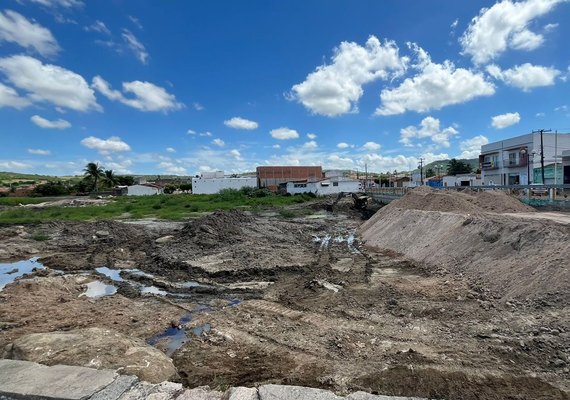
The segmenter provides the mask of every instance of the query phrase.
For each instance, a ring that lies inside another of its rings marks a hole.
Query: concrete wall
[[[257,188],[257,178],[253,177],[243,177],[241,178],[210,178],[212,179],[196,178],[192,178],[192,192],[195,194],[212,194],[219,193],[223,189],[240,189],[244,187],[250,187]]]
[[[291,194],[312,193],[321,196],[340,193],[341,192],[357,192],[362,191],[360,181],[344,180],[339,181],[329,180],[323,180],[325,181],[301,183],[289,182],[287,184],[287,193]]]
[[[127,195],[134,196],[156,195],[162,193],[162,189],[160,189],[143,185],[131,185],[133,186],[128,186],[127,191]]]

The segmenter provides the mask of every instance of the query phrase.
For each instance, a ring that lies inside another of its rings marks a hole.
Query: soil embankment
[[[531,208],[501,191],[477,193],[436,192],[426,188],[419,188],[382,209],[360,227],[360,232],[366,245],[394,251],[428,266],[433,270],[447,271],[467,278],[470,283],[505,299],[547,299],[566,302],[570,294],[570,261],[567,256],[570,252],[570,225],[564,215],[557,219],[556,215],[543,218]]]

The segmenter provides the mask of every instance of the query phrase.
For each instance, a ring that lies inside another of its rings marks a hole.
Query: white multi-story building
[[[481,168],[483,185],[526,185],[532,183],[541,183],[543,182],[532,182],[533,170],[541,167],[541,149],[543,149],[544,161],[545,166],[561,159],[562,152],[570,149],[570,134],[552,133],[543,133],[543,143],[541,147],[541,133],[532,133],[487,144],[482,146],[479,158]]]

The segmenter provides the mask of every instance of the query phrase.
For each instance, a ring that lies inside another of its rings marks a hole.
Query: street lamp
[[[530,154],[529,153],[526,162],[527,160],[527,185],[530,185],[530,166],[529,159]],[[524,157],[528,152],[526,148],[525,150],[524,148],[520,150],[520,154]]]

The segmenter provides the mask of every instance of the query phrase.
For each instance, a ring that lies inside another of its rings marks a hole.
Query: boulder
[[[177,371],[173,364],[171,359],[160,351],[148,345],[142,340],[128,337],[115,331],[101,328],[89,328],[62,332],[38,333],[25,335],[17,339],[5,348],[2,358],[31,361],[47,365],[65,364],[103,369],[113,369],[122,374],[136,375],[141,380],[153,383],[171,380],[177,377]]]

